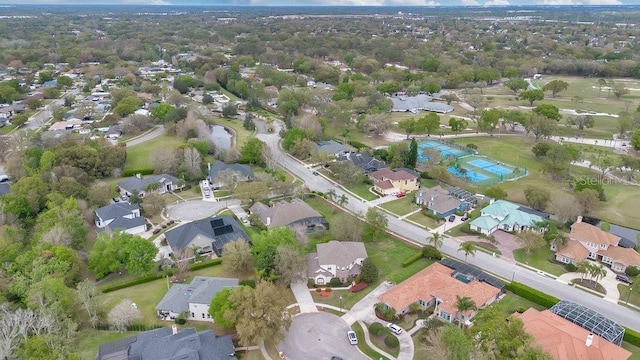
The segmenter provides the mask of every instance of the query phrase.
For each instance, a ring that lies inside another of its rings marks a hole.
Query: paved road
[[[75,97],[78,93],[79,90],[73,89],[61,95],[60,99],[58,99],[45,106],[42,110],[38,112],[29,118],[28,122],[23,125],[20,129],[23,130],[34,130],[44,126],[53,116],[53,110],[63,106],[67,96]]]
[[[138,137],[132,139],[126,142],[127,147],[129,147],[134,146],[153,139],[157,137],[161,136],[165,134],[166,130],[163,125],[159,125],[152,130]]]
[[[294,360],[328,360],[333,356],[338,356],[348,360],[366,360],[369,358],[360,352],[356,346],[350,345],[346,335],[349,328],[347,324],[339,317],[330,313],[324,312],[310,313],[300,314],[294,317],[292,323],[285,340],[278,347],[285,357],[285,359]],[[359,339],[359,341],[364,341],[364,339]]]
[[[605,315],[614,321],[636,330],[640,330],[640,317],[638,312],[607,301],[578,289],[560,283],[550,278],[539,276],[533,271],[517,266],[514,262],[499,258],[495,258],[482,252],[477,252],[475,257],[469,257],[469,262],[506,279],[520,282],[561,299],[568,299],[579,303]],[[330,188],[334,189],[339,198],[343,193],[348,197],[348,202],[345,207],[356,214],[364,216],[369,208],[368,204],[347,193],[322,176],[313,176],[312,171],[296,160],[285,154],[278,145],[280,124],[275,122],[276,130],[271,134],[260,134],[256,136],[270,146],[275,161],[287,170],[303,180],[310,190],[326,192]],[[388,230],[419,244],[425,244],[427,237],[431,236],[429,232],[419,227],[387,215],[389,221]],[[463,259],[458,251],[459,243],[456,239],[446,238],[441,250],[446,254],[456,258]]]

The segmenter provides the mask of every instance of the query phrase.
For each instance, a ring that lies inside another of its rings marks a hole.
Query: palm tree
[[[328,190],[325,193],[326,198],[330,200],[330,201],[334,201],[336,199],[337,195],[335,189],[332,188]]]
[[[436,232],[432,232],[430,237],[427,237],[427,243],[432,245],[434,248],[439,249],[443,244],[443,238],[441,234]]]
[[[476,309],[476,305],[474,301],[470,298],[465,296],[466,297],[461,297],[458,295],[456,295],[456,299],[455,306],[457,308],[456,317],[461,328],[463,324],[462,319],[462,314],[467,311]]]
[[[348,197],[344,194],[343,194],[337,199],[337,203],[340,207],[344,207],[348,202]]]
[[[580,262],[576,265],[576,272],[580,273],[581,275],[581,280],[585,280],[584,279],[585,274],[589,274],[590,272],[591,263],[585,260]]]
[[[593,284],[595,290],[598,280],[603,277],[606,276],[607,272],[605,268],[602,264],[594,264],[592,268],[592,275],[594,279],[595,283]]]
[[[476,245],[474,242],[470,241],[466,241],[466,242],[461,243],[458,249],[458,253],[459,252],[461,251],[465,253],[465,261],[466,263],[468,259],[468,255],[471,255],[475,257],[476,249]]]

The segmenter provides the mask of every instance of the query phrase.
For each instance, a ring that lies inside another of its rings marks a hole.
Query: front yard
[[[532,250],[528,256],[524,249],[518,249],[513,251],[515,260],[557,276],[561,275],[567,272],[564,266],[550,261],[550,260],[554,259],[554,253],[545,246],[541,248]]]
[[[413,211],[417,210],[421,207],[415,203],[415,198],[412,193],[402,198],[395,200],[387,202],[381,205],[381,207],[399,216],[402,216],[408,214]]]

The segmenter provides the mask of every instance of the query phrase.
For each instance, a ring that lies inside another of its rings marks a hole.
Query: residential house
[[[470,320],[475,314],[477,310],[468,310],[460,313],[456,307],[457,297],[468,297],[475,303],[478,310],[497,301],[503,290],[478,279],[480,278],[456,271],[439,263],[434,263],[386,292],[378,296],[378,300],[399,314],[404,314],[410,311],[412,306],[416,304],[423,309],[435,307],[434,313],[441,319],[450,323],[456,321],[466,325],[470,325]]]
[[[186,328],[178,330],[176,324],[169,328],[161,328],[143,332],[127,338],[100,345],[96,360],[175,360],[179,359],[192,360],[237,360],[231,335],[216,336],[212,330],[197,331],[193,328]]]
[[[136,174],[136,176],[128,178],[118,183],[120,193],[124,195],[130,196],[136,192],[141,198],[148,192],[154,192],[162,194],[182,189],[185,185],[180,185],[178,179],[172,175],[164,174],[155,175],[144,178],[140,174]]]
[[[166,232],[165,237],[172,251],[179,251],[186,250],[200,254],[210,254],[221,258],[223,247],[226,243],[237,240],[243,240],[251,244],[250,238],[244,231],[233,217],[229,216],[206,218],[181,225]]]
[[[74,118],[66,121],[59,121],[52,124],[48,129],[48,131],[69,130],[77,130],[81,128],[85,124],[83,124],[82,120]]]
[[[249,209],[252,214],[256,214],[262,223],[269,228],[273,228],[277,227],[286,226],[293,228],[303,227],[307,233],[315,231],[319,229],[328,229],[328,223],[322,215],[305,202],[299,199],[293,199],[289,202],[285,201],[281,201],[274,203],[270,206],[257,202]]]
[[[581,359],[598,360],[624,360],[632,356],[630,352],[579,326],[555,314],[549,310],[540,311],[530,308],[521,314],[517,313],[513,314],[512,318],[520,319],[524,324],[525,331],[533,337],[533,345],[541,347],[544,352],[550,355],[555,360],[577,360]]]
[[[118,229],[130,234],[139,234],[146,231],[146,219],[141,216],[139,204],[131,204],[127,202],[119,202],[96,209],[95,224],[97,228],[97,232],[103,232],[112,233]]]
[[[386,195],[397,193],[408,193],[419,189],[420,185],[420,178],[417,173],[408,171],[403,169],[398,169],[392,170],[388,168],[384,168],[370,173],[369,172],[368,177],[373,180],[373,186],[375,191],[381,194]]]
[[[213,320],[209,313],[209,309],[211,301],[218,292],[224,289],[238,286],[238,279],[230,278],[223,278],[196,276],[190,284],[174,284],[168,291],[155,308],[159,317],[164,320],[175,320],[176,317],[182,314],[187,314],[187,320],[207,321],[212,322]]]
[[[533,228],[536,224],[544,221],[549,215],[526,207],[521,205],[504,200],[498,200],[480,210],[482,215],[470,222],[470,229],[486,235],[489,235],[498,230],[510,232],[517,232]]]
[[[393,104],[391,112],[406,112],[417,113],[421,110],[442,113],[447,113],[455,111],[452,106],[442,103],[432,101],[434,97],[424,94],[420,94],[415,96],[405,96],[407,95],[393,96],[389,97]]]
[[[621,238],[617,236],[602,230],[595,226],[582,221],[580,216],[572,226],[567,244],[559,248],[554,242],[551,246],[551,249],[556,252],[555,259],[563,263],[571,263],[575,265],[587,259],[600,261],[610,266],[613,271],[620,272],[624,272],[628,266],[634,266],[640,268],[640,254],[635,249],[620,247],[619,245]]]
[[[207,165],[208,171],[208,175],[207,179],[213,188],[219,188],[225,185],[223,182],[224,173],[231,173],[233,181],[236,183],[240,181],[250,181],[253,177],[253,171],[249,166],[241,164],[227,164],[221,161],[217,161],[216,163]]]
[[[439,186],[436,186],[432,188],[422,188],[417,191],[415,200],[417,204],[425,208],[433,214],[441,218],[445,218],[457,212],[461,212],[469,210],[470,207],[468,203],[450,194],[449,191]]]
[[[333,140],[327,141],[320,141],[316,143],[315,147],[318,152],[328,154],[337,157],[340,155],[350,153],[351,149],[348,147]]]
[[[362,262],[368,256],[363,242],[338,241],[334,240],[326,243],[316,245],[316,252],[308,255],[308,277],[314,280],[315,284],[321,285],[328,284],[332,278],[338,278],[342,283],[346,283],[350,277],[354,278],[360,274]]]
[[[387,167],[387,165],[382,161],[374,158],[366,152],[350,152],[345,154],[341,154],[337,157],[337,161],[348,161],[357,166],[361,168],[365,173],[369,173]]]

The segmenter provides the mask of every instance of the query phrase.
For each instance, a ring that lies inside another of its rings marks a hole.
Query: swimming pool
[[[485,175],[476,172],[466,167],[461,167],[467,171],[465,173],[461,172],[459,168],[455,166],[450,166],[446,169],[453,175],[460,178],[467,179],[472,182],[475,183],[483,181],[489,179],[489,177]]]

